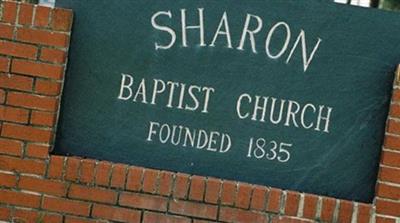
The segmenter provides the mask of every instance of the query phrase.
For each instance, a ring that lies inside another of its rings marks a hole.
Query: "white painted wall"
[[[54,7],[55,3],[56,0],[39,0],[39,4],[42,5],[49,6],[50,7]]]
[[[358,5],[364,7],[369,7],[370,3],[370,0],[351,0],[351,4],[354,5]],[[39,0],[39,4],[42,5],[51,6],[49,7],[54,7],[55,3],[56,0]],[[334,0],[335,2],[340,3],[347,3],[348,0]]]
[[[370,0],[351,0],[351,4],[354,5],[356,5],[364,7],[369,7],[370,3]],[[348,0],[334,0],[335,2],[340,3],[347,3]]]

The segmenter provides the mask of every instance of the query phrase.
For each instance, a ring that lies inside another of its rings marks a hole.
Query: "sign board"
[[[81,156],[161,169],[241,181],[365,202],[372,201],[395,66],[400,60],[400,15],[388,12],[340,5],[324,1],[308,0],[202,1],[150,0],[90,1],[57,0],[57,6],[73,9],[75,14],[71,46],[55,149],[55,153]]]

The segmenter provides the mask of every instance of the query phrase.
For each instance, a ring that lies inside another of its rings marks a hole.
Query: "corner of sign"
[[[400,84],[400,64],[398,64],[395,72],[395,84],[399,86]]]

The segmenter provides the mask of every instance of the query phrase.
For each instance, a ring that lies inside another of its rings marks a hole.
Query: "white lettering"
[[[133,77],[131,75],[125,74],[121,74],[122,76],[120,87],[120,92],[118,98],[118,99],[123,100],[127,100],[131,97],[133,93],[131,87],[133,84]],[[126,89],[128,92],[128,96],[123,96]],[[126,80],[128,77],[129,82],[130,83],[126,84]]]
[[[182,35],[182,45],[183,47],[187,47],[187,30],[192,29],[199,29],[200,35],[200,46],[206,46],[204,38],[204,33],[203,8],[198,8],[199,18],[199,25],[195,25],[189,26],[186,25],[186,9],[181,9],[181,17]]]
[[[159,43],[155,43],[155,48],[156,50],[161,49],[167,49],[171,48],[174,44],[176,40],[176,35],[175,31],[171,28],[167,26],[162,26],[157,24],[156,22],[156,18],[161,15],[166,15],[170,18],[172,18],[172,15],[170,11],[159,11],[153,15],[151,19],[151,23],[154,28],[158,30],[164,31],[169,33],[171,37],[171,39],[168,45],[160,45]]]
[[[230,32],[229,25],[226,12],[225,11],[220,21],[220,23],[215,34],[211,43],[210,46],[213,47],[215,46],[215,43],[219,35],[225,35],[226,37],[227,44],[227,48],[232,48],[231,36]],[[223,25],[224,27],[225,31],[221,31],[222,27]]]
[[[255,15],[247,14],[245,24],[242,33],[241,39],[238,47],[236,48],[239,50],[243,50],[244,45],[246,38],[247,34],[249,36],[252,49],[253,53],[257,53],[256,49],[256,45],[254,35],[255,34],[261,31],[263,22],[261,18],[260,17]],[[257,22],[257,25],[255,29],[251,30],[249,29],[250,21],[253,18],[255,18]]]
[[[302,29],[286,61],[288,64],[296,48],[300,41],[301,41],[301,43],[303,62],[304,71],[305,73],[308,68],[308,67],[312,61],[313,58],[315,53],[317,50],[322,40],[319,38],[311,53],[309,57],[307,59],[307,53],[306,44],[305,33]]]
[[[287,48],[289,44],[291,36],[291,32],[289,26],[284,22],[279,22],[273,26],[269,32],[267,38],[266,37],[265,47],[266,53],[270,59],[277,59],[281,57],[283,55]],[[275,55],[272,54],[270,50],[270,42],[273,34],[278,27],[281,26],[282,24],[286,31],[286,37],[285,42],[283,46],[279,52]]]

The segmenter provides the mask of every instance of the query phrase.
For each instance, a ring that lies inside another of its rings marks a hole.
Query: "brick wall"
[[[206,177],[149,169],[104,161],[49,155],[49,149],[53,146],[69,42],[73,12],[61,9],[53,9],[22,3],[3,1],[0,5],[0,221],[11,222],[62,222],[73,223],[106,222],[114,221],[119,222],[201,223],[212,222],[269,222],[273,223],[286,222],[323,222],[396,223],[400,222],[400,85],[396,80],[384,146],[375,200],[373,204],[365,204],[267,187]]]

